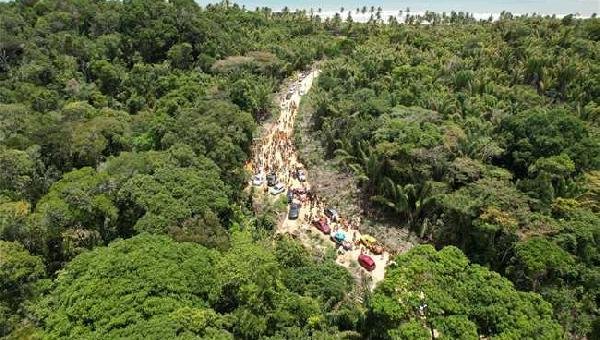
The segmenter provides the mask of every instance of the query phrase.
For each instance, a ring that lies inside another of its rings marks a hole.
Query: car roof
[[[360,255],[359,256],[359,260],[362,260],[364,262],[369,266],[374,264],[374,261],[370,256],[362,254]]]

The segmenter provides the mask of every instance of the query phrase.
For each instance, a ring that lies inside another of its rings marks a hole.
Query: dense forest
[[[345,25],[341,31],[349,38],[346,53],[328,61],[311,100],[315,106],[314,128],[320,132],[329,157],[340,157],[345,168],[359,178],[366,205],[373,206],[402,221],[424,241],[438,248],[451,245],[457,247],[473,262],[498,272],[512,281],[517,289],[539,293],[553,308],[554,318],[571,337],[580,338],[589,333],[597,319],[599,294],[600,190],[600,21],[530,17],[514,19],[506,15],[498,22],[442,25]]]
[[[600,337],[600,69],[600,19],[501,16],[501,20],[478,22],[463,16],[413,18],[408,25],[374,20],[363,24],[291,12],[275,13],[266,8],[251,11],[226,3],[201,7],[191,0],[159,1],[22,0],[0,4],[0,336],[9,339],[170,339],[175,338],[242,339],[479,339],[579,339]],[[274,211],[254,212],[244,189],[251,175],[244,168],[261,123],[278,112],[273,97],[286,78],[320,61],[322,73],[306,100],[314,107],[314,129],[327,152],[321,157],[339,160],[339,171],[352,173],[360,182],[363,204],[406,227],[424,243],[397,257],[374,292],[366,291],[344,268],[335,264],[334,250],[317,254],[289,237],[272,234],[278,218]]]

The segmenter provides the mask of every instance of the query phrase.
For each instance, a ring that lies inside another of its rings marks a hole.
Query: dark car
[[[374,261],[371,257],[367,255],[361,254],[360,256],[359,254],[358,260],[359,264],[368,271],[370,271],[374,270],[376,266]]]
[[[292,203],[294,196],[294,195],[293,191],[288,189],[287,194],[287,203],[290,204]]]
[[[266,176],[267,184],[269,187],[274,186],[277,182],[277,177],[275,173],[270,173],[270,174]]]
[[[300,210],[300,205],[296,203],[294,203],[290,205],[290,207],[288,215],[288,219],[293,220],[298,219]]]
[[[328,224],[326,219],[322,217],[322,218],[313,221],[313,225],[318,229],[325,234],[330,234],[331,230]]]
[[[333,208],[327,208],[324,210],[324,214],[333,221],[336,221],[338,217],[338,215],[337,211]]]

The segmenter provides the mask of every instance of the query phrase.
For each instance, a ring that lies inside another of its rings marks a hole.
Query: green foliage
[[[330,262],[325,263],[325,270],[293,241],[287,240],[276,248],[288,246],[296,247],[304,267],[295,268],[278,261],[277,251],[267,244],[253,242],[248,232],[233,233],[231,248],[222,254],[192,243],[177,243],[165,236],[139,235],[127,240],[121,240],[78,256],[60,272],[49,293],[31,309],[40,320],[46,338],[75,337],[113,337],[186,338],[194,337],[211,338],[230,338],[234,336],[246,338],[274,337],[279,338],[322,336],[319,332],[327,330],[334,337],[338,332],[335,323],[327,321],[325,313],[331,311],[332,305],[343,299],[352,282],[346,271]],[[288,280],[295,269],[310,268],[315,278],[321,277],[324,287],[298,286]],[[338,281],[341,294],[331,296],[326,285]]]
[[[582,171],[600,166],[598,141],[591,138],[584,122],[564,110],[557,110],[547,111],[525,111],[507,119],[502,127],[507,137],[507,143],[508,161],[514,169],[517,176],[525,173],[529,166],[534,164],[538,158],[557,156],[564,152],[574,162],[577,170]]]
[[[352,279],[347,270],[339,266],[332,261],[324,261],[324,263],[316,263],[310,260],[309,253],[296,242],[284,239],[277,243],[276,250],[278,261],[283,264],[284,269],[283,278],[283,282],[294,291],[300,294],[315,297],[331,305],[338,303],[343,300],[348,290],[352,285]]]
[[[445,338],[453,338],[457,336],[467,339],[475,338],[479,335],[502,338],[535,338],[554,339],[562,337],[563,331],[559,324],[552,320],[552,307],[537,294],[516,291],[511,282],[497,274],[477,265],[471,265],[468,260],[457,248],[447,247],[437,253],[432,246],[419,246],[396,259],[397,267],[389,269],[384,281],[375,291],[369,302],[369,320],[367,326],[373,336],[380,338],[419,336],[423,337],[427,334],[425,325],[419,325],[418,320],[429,323]]]
[[[30,278],[15,281],[14,301],[0,300],[0,322],[13,337],[84,338],[334,338],[351,337],[430,338],[433,329],[442,338],[473,338],[480,335],[502,338],[560,338],[564,334],[549,317],[550,306],[537,295],[516,292],[506,280],[482,267],[472,265],[453,247],[436,253],[423,247],[406,256],[368,303],[370,328],[364,328],[364,308],[346,297],[352,286],[348,273],[328,259],[316,259],[292,240],[264,240],[278,222],[270,209],[248,219],[245,168],[257,125],[274,111],[273,94],[287,75],[327,56],[310,104],[315,108],[312,125],[328,157],[338,157],[343,168],[356,174],[365,202],[437,246],[456,245],[475,263],[486,265],[511,279],[519,289],[535,291],[551,303],[554,317],[572,338],[594,337],[598,328],[598,261],[600,136],[598,19],[519,17],[505,13],[495,22],[477,22],[464,13],[408,15],[408,25],[342,22],[340,16],[325,20],[299,12],[274,13],[265,8],[254,12],[226,3],[201,7],[193,1],[68,1],[13,1],[0,6],[0,239]],[[42,256],[48,273],[59,277],[35,309],[36,315],[23,315],[24,306],[33,302],[40,259],[26,253]],[[420,290],[427,290],[428,316],[418,313]],[[141,232],[170,235],[178,244],[163,236],[134,236]],[[103,248],[115,239],[135,237]]]
[[[110,185],[108,175],[97,172],[91,168],[82,168],[82,169],[70,172],[59,181],[53,185],[47,195],[40,200],[36,207],[36,212],[42,216],[43,222],[51,235],[58,236],[63,229],[82,227],[97,231],[107,238],[115,234],[118,209],[113,203],[116,192]]]
[[[193,62],[193,48],[191,44],[187,43],[182,43],[174,45],[170,48],[167,54],[168,58],[171,62],[174,67],[182,69],[186,69],[190,67]]]
[[[97,60],[91,63],[90,68],[92,75],[96,80],[98,85],[103,92],[107,94],[114,94],[118,93],[121,83],[121,79],[122,73],[120,69],[108,61],[106,60]]]
[[[27,299],[34,295],[35,289],[36,281],[45,276],[45,270],[42,261],[39,257],[33,256],[18,242],[12,242],[0,241],[0,336],[5,336],[9,334],[13,327],[17,326],[21,312],[21,304]]]
[[[231,100],[243,110],[252,113],[256,119],[264,119],[269,111],[273,108],[272,94],[274,91],[274,87],[271,81],[267,78],[263,76],[245,76],[228,85]]]
[[[451,315],[446,317],[437,318],[432,321],[432,325],[437,331],[441,333],[441,339],[478,339],[477,325],[464,316],[455,316]]]
[[[38,149],[34,147],[29,148],[25,151],[16,149],[9,149],[0,145],[0,194],[16,199],[22,198],[29,199],[35,198],[43,185],[43,180],[40,178],[42,170],[40,163]]]
[[[420,340],[431,339],[431,332],[428,328],[417,321],[410,321],[405,323],[404,323],[397,328],[389,330],[387,334],[390,338],[395,339],[411,339]]]
[[[105,248],[99,248],[76,257],[59,275],[51,294],[45,297],[34,311],[42,319],[49,338],[74,337],[131,337],[172,338],[181,333],[199,336],[216,331],[211,328],[219,328],[223,320],[207,309],[205,301],[214,283],[212,272],[217,259],[216,253],[190,243],[176,243],[163,236],[142,235],[125,241],[118,241]],[[77,300],[69,297],[78,296]]]
[[[351,171],[359,182],[364,205],[377,208],[389,219],[411,230],[424,241],[439,246],[456,245],[475,263],[488,266],[509,278],[521,289],[536,291],[553,303],[554,315],[572,337],[590,337],[592,320],[597,318],[596,281],[597,263],[588,261],[596,252],[595,221],[589,217],[597,212],[597,172],[600,165],[597,99],[600,94],[598,71],[597,19],[517,17],[507,13],[495,22],[478,22],[459,14],[443,15],[427,13],[422,16],[408,16],[407,25],[369,23],[365,25],[349,23],[340,27],[331,22],[332,29],[344,32],[343,54],[324,63],[315,91],[310,97],[313,113],[312,135],[319,139],[330,158],[335,157],[343,171]],[[394,328],[392,337],[416,337],[424,326],[417,322]],[[545,254],[534,245],[547,241],[549,267],[544,267]],[[530,271],[525,257],[546,269]],[[463,334],[471,334],[465,324]]]
[[[567,197],[572,196],[576,189],[576,185],[571,176],[575,171],[575,164],[567,155],[562,154],[559,156],[554,156],[546,158],[540,158],[536,160],[535,164],[531,165],[528,170],[530,179],[523,181],[519,183],[522,191],[528,192],[531,196],[539,199],[548,206],[553,201],[555,197]]]
[[[133,227],[139,232],[164,233],[169,226],[178,224],[189,218],[196,216],[208,216],[208,214],[224,214],[228,206],[227,192],[223,183],[219,180],[218,173],[207,171],[200,173],[194,168],[182,168],[167,167],[156,170],[152,175],[135,175],[124,184],[119,193],[120,200],[134,205],[134,209],[139,209],[145,212]]]
[[[51,273],[79,254],[120,237],[128,238],[142,231],[170,235],[181,241],[191,241],[220,249],[227,249],[233,207],[241,203],[242,190],[247,180],[243,165],[249,157],[256,120],[267,117],[273,109],[273,94],[283,79],[294,71],[304,68],[327,51],[336,54],[335,45],[322,24],[299,15],[282,17],[249,12],[236,6],[211,5],[203,8],[191,1],[160,2],[128,1],[123,3],[78,1],[62,2],[8,3],[0,5],[0,41],[0,234],[3,240],[18,240],[32,253],[43,255]]]
[[[523,279],[527,280],[532,290],[537,291],[541,280],[553,280],[546,276],[554,276],[554,273],[559,276],[569,271],[574,262],[568,253],[555,244],[543,238],[536,237],[521,243],[517,244],[515,252],[515,267],[524,272],[522,273],[515,273],[517,283]],[[507,269],[510,273],[511,268]]]
[[[2,273],[1,293],[3,301],[9,301],[8,299],[15,301],[20,301],[27,292],[30,283],[44,276],[44,269],[43,264],[40,258],[31,255],[22,245],[17,242],[12,242],[0,241],[1,266],[0,269]]]

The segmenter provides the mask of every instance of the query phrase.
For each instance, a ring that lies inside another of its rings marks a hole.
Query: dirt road
[[[293,141],[294,123],[301,97],[309,91],[315,79],[319,74],[320,70],[313,70],[299,75],[278,97],[279,104],[281,113],[277,121],[265,126],[265,130],[261,139],[255,142],[252,161],[250,165],[254,174],[252,185],[273,200],[289,191],[295,192],[293,201],[301,205],[298,218],[293,220],[286,217],[278,226],[277,233],[288,233],[299,240],[307,247],[314,248],[337,247],[337,263],[347,268],[357,280],[365,282],[371,290],[384,278],[386,265],[389,258],[389,253],[384,251],[381,255],[372,254],[367,248],[360,244],[360,216],[339,216],[337,222],[327,219],[332,234],[339,232],[344,234],[346,238],[353,246],[351,250],[345,250],[333,241],[330,235],[322,232],[312,225],[312,220],[324,217],[324,209],[329,206],[325,202],[311,193],[310,186],[310,176],[298,160]],[[266,176],[271,173],[275,173],[277,178],[276,182],[281,183],[284,191],[278,194],[270,193],[271,189],[267,186]],[[369,256],[375,261],[375,270],[367,271],[358,264],[358,258],[362,253]],[[295,175],[299,169],[303,169],[305,178],[299,178]]]

